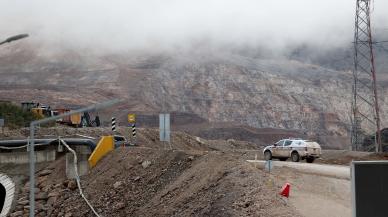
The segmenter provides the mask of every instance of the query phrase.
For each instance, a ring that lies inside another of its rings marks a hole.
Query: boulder
[[[141,163],[143,168],[147,168],[151,165],[151,161],[146,160]]]

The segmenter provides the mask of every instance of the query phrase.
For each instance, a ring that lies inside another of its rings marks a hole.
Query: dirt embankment
[[[184,133],[174,133],[172,139],[172,146],[173,150],[169,150],[169,146],[158,141],[158,130],[143,129],[139,131],[138,147],[121,147],[115,150],[103,159],[89,174],[82,177],[82,185],[86,196],[102,216],[291,216],[300,216],[294,207],[284,202],[278,193],[281,185],[267,185],[271,175],[245,162],[245,158],[251,158],[257,150],[254,144],[236,141],[208,141],[190,136]],[[80,196],[74,181],[65,179],[64,158],[61,158],[37,173],[37,216],[94,216]],[[17,201],[12,216],[24,215],[28,213],[28,182],[20,188]],[[98,129],[84,129],[82,133],[92,137],[107,131]],[[129,133],[129,129],[119,129],[121,134]],[[39,133],[40,135],[52,132],[47,131]],[[67,131],[68,135],[75,133]],[[235,149],[245,149],[240,151]]]
[[[360,161],[381,160],[388,160],[388,153],[380,153],[362,152],[343,150],[323,150],[322,153],[322,157],[315,162],[320,163],[331,164],[346,165],[350,165],[352,161]]]
[[[284,204],[278,195],[276,188],[266,188],[265,183],[266,175],[253,167],[237,160],[238,156],[229,155],[218,153],[211,153],[200,155],[178,151],[174,152],[164,151],[125,149],[118,149],[102,161],[89,175],[84,178],[84,187],[92,202],[104,216],[295,216],[293,209]],[[63,201],[75,208],[67,212],[75,213],[79,210],[88,210],[76,192],[69,192]],[[86,212],[85,216],[91,216],[91,212]]]

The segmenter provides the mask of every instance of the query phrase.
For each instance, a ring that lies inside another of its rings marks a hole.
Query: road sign
[[[170,142],[170,114],[159,114],[159,121],[160,137],[160,141],[163,141]]]
[[[387,216],[387,210],[386,206],[388,191],[388,161],[353,161],[351,167],[351,175],[352,197],[352,205],[353,217]]]
[[[136,118],[135,114],[128,114],[128,123],[135,123],[136,122]]]
[[[4,119],[0,119],[0,127],[3,127],[4,125]]]

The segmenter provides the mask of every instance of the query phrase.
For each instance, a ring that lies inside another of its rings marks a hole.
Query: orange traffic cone
[[[291,184],[287,183],[282,187],[280,194],[281,195],[288,198],[289,197],[290,189],[290,185]]]

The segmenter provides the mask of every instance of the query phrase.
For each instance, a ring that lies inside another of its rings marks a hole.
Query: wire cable
[[[78,173],[77,164],[77,157],[76,153],[73,149],[69,147],[65,141],[61,139],[59,139],[64,146],[74,155],[74,165],[76,180],[77,184],[81,197],[82,197],[93,212],[96,215],[94,216],[100,217],[100,216],[95,210],[91,204],[84,195],[82,189],[80,181],[80,178]]]
[[[20,146],[14,147],[0,146],[0,149],[9,150],[21,149],[25,148],[29,146],[29,142],[28,144]],[[48,145],[50,144],[34,144],[34,146],[41,146]]]

